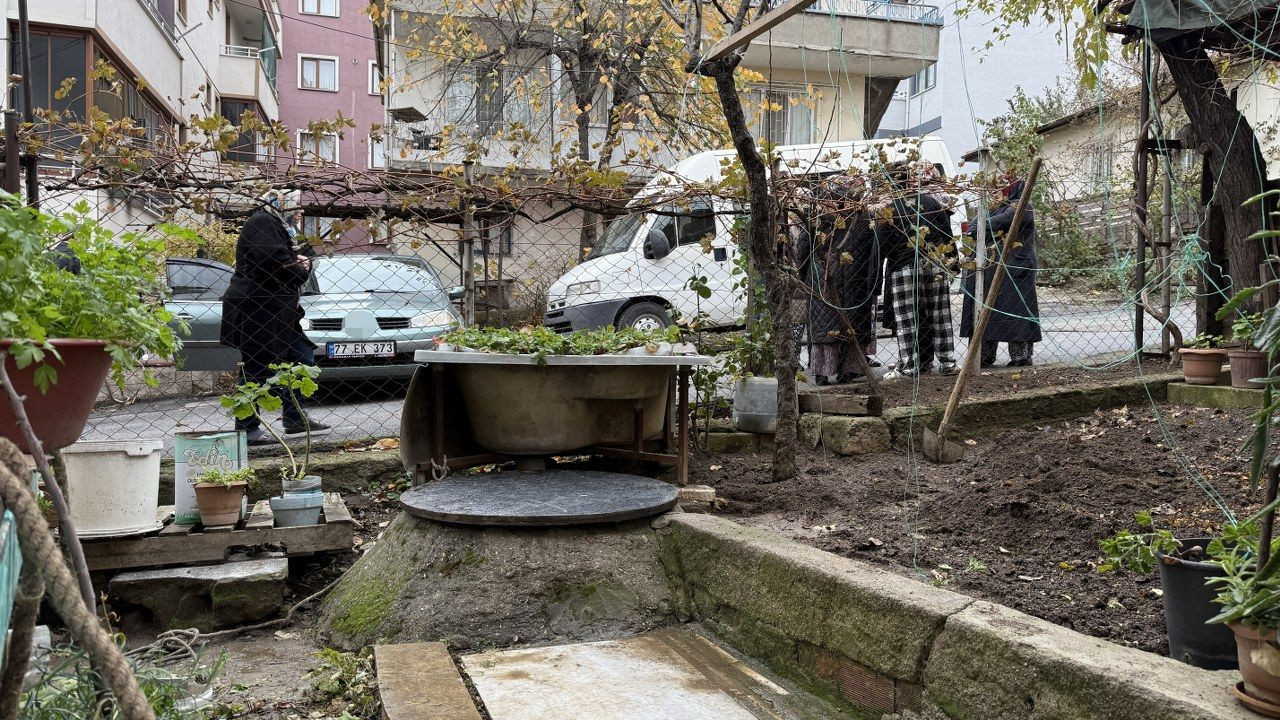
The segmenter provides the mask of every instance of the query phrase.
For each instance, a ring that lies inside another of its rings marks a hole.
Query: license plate
[[[396,343],[392,340],[382,342],[330,342],[326,344],[326,355],[330,358],[366,357],[393,357],[396,353]]]

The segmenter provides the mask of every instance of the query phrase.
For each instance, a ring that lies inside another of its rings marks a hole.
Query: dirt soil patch
[[[998,367],[986,369],[969,380],[966,391],[967,398],[1000,396],[1019,391],[1048,388],[1064,389],[1121,380],[1137,378],[1135,365],[1127,363],[1115,367],[1103,369],[1089,369],[1064,365],[1052,365],[1017,368]],[[930,373],[920,377],[917,381],[901,381],[878,384],[886,408],[913,405],[941,405],[946,403],[955,383],[955,377]],[[865,383],[821,387],[807,386],[806,390],[816,390],[826,393],[866,394],[870,391]],[[1143,375],[1157,375],[1173,371],[1168,361],[1161,359],[1143,359],[1142,368]]]
[[[1167,653],[1158,578],[1098,573],[1098,540],[1130,526],[1135,511],[1154,510],[1157,526],[1172,528],[1177,536],[1193,537],[1217,530],[1225,517],[1191,477],[1198,473],[1238,515],[1258,506],[1248,489],[1248,461],[1240,449],[1250,427],[1249,413],[1169,406],[1112,409],[1048,426],[1008,430],[979,439],[962,464],[935,466],[918,455],[899,452],[852,458],[819,451],[802,451],[799,478],[779,484],[769,483],[769,455],[697,455],[691,465],[691,482],[715,486],[721,505],[717,511],[744,523],[775,529],[798,540],[841,555],[888,566],[909,575],[980,598],[991,600],[1085,633],[1154,652]]]

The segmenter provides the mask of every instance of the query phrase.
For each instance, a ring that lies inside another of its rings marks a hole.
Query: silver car
[[[433,339],[460,320],[451,302],[461,295],[462,287],[445,290],[437,274],[420,258],[413,256],[349,254],[314,258],[312,273],[302,291],[303,329],[316,347],[316,363],[324,369],[320,380],[332,380],[410,376],[414,369],[413,352],[433,346]],[[181,370],[234,370],[239,360],[238,351],[218,343],[223,297],[234,269],[218,261],[196,258],[170,258],[165,266],[172,297],[167,307],[190,327],[177,358]]]

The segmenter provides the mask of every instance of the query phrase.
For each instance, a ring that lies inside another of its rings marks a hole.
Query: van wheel
[[[660,330],[673,324],[668,311],[661,305],[651,302],[642,302],[629,306],[621,315],[618,322],[618,327],[623,328],[631,327],[640,330]]]

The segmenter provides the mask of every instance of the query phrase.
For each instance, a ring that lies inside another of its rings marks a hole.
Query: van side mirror
[[[656,260],[660,260],[669,255],[671,250],[670,243],[666,235],[659,230],[650,230],[644,244],[644,255],[646,259]]]
[[[447,294],[450,300],[458,300],[463,298],[465,294],[465,287],[461,285],[451,286],[447,291]]]

